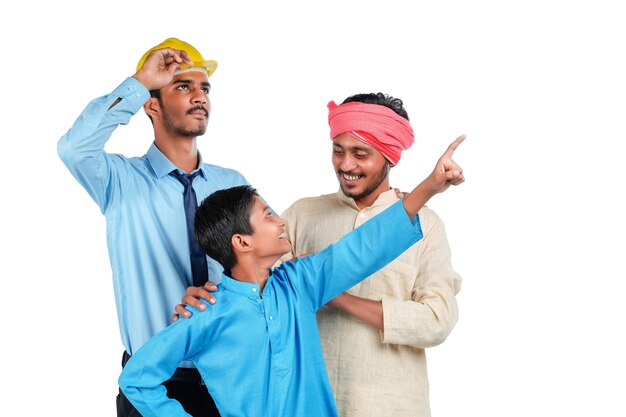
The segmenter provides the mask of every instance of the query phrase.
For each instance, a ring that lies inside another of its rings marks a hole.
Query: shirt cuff
[[[382,343],[397,344],[405,344],[407,339],[411,336],[407,332],[407,326],[401,326],[403,313],[402,308],[403,301],[394,300],[389,298],[383,298],[381,299],[383,310],[383,318],[384,330],[380,332],[380,338]]]
[[[129,107],[136,113],[140,110],[149,98],[150,94],[146,87],[132,76],[129,77],[109,95],[115,99],[119,98],[126,102]]]

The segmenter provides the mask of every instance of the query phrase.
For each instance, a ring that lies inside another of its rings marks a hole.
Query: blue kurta
[[[410,221],[400,201],[321,252],[283,264],[273,270],[261,295],[258,284],[237,281],[224,275],[215,295],[218,301],[203,312],[196,310],[190,319],[179,320],[149,340],[128,362],[119,379],[120,387],[143,416],[188,416],[178,402],[167,397],[163,382],[169,379],[182,359],[194,362],[205,381],[222,417],[265,416],[336,416],[337,412],[322,355],[316,321],[316,311],[330,300],[353,286],[393,260],[423,236],[418,217]]]

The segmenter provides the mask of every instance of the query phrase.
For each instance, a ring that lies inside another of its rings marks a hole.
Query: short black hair
[[[350,96],[343,101],[342,104],[353,102],[358,102],[386,106],[402,117],[409,120],[408,114],[404,107],[402,100],[380,92],[378,93],[369,93],[357,94]]]
[[[232,247],[231,239],[234,234],[252,235],[253,231],[250,220],[254,200],[254,196],[258,196],[256,189],[248,185],[244,185],[216,191],[204,199],[196,211],[194,222],[195,236],[200,246],[208,256],[219,262],[228,271],[236,264],[236,257]]]

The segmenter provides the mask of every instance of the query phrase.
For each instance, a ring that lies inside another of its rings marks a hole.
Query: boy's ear
[[[231,239],[231,243],[235,252],[248,252],[252,250],[252,235],[234,234]]]

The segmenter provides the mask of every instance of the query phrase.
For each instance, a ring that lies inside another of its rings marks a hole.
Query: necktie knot
[[[189,174],[180,173],[178,170],[173,170],[171,173],[186,187],[190,186],[195,178],[199,173],[200,172],[199,170]]]

